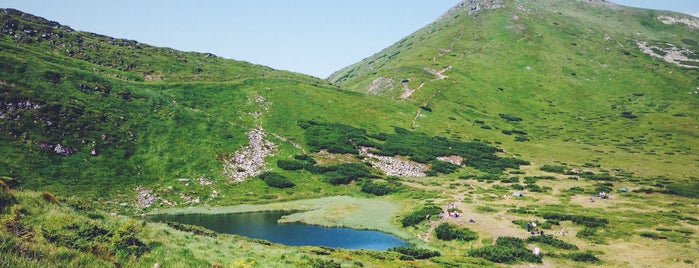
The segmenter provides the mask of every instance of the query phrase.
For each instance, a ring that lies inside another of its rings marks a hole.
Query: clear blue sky
[[[204,1],[184,0],[121,0],[117,1],[71,0],[54,1],[38,0],[1,0],[1,8],[14,8],[67,25],[77,30],[93,32],[110,36],[135,40],[144,43],[187,51],[209,52],[222,57],[266,65],[274,68],[304,73],[324,78],[334,71],[372,55],[431,22],[460,0],[352,0],[348,1],[316,0],[208,0]],[[699,16],[699,0],[613,0],[624,5],[678,11]]]

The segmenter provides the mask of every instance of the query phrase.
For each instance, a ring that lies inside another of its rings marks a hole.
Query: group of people
[[[453,217],[457,218],[461,216],[460,215],[456,210],[456,203],[447,203],[446,210],[446,216],[448,217]],[[445,216],[445,215],[444,211],[441,211],[438,215],[438,216],[440,220],[444,218]],[[431,223],[429,214],[428,213],[425,217],[425,218],[428,223]],[[475,219],[469,219],[470,224],[471,223],[475,223]]]
[[[530,234],[535,235],[535,234],[544,235],[544,234],[543,230],[539,230],[536,222],[534,221],[530,222],[525,223],[525,227]]]

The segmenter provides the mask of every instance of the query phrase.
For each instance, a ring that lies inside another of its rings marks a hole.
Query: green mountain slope
[[[280,146],[276,152],[286,156],[301,152],[290,144],[303,141],[302,129],[297,126],[297,121],[313,119],[336,122],[349,118],[352,124],[388,128],[388,123],[371,121],[378,117],[390,119],[401,109],[359,94],[339,91],[324,80],[298,74],[273,70],[267,67],[219,58],[209,54],[181,52],[72,30],[65,26],[14,10],[0,10],[0,21],[3,31],[0,37],[0,106],[2,136],[0,174],[19,180],[26,189],[46,189],[59,194],[79,193],[88,197],[106,197],[120,193],[129,199],[135,195],[137,186],[156,186],[161,189],[199,178],[216,181],[216,188],[200,187],[192,190],[195,194],[208,197],[212,191],[230,191],[231,178],[224,171],[225,159],[233,158],[234,152],[250,143],[248,135],[250,130],[260,128],[265,130],[266,137]],[[250,192],[246,185],[233,191]],[[252,198],[234,194],[242,199]],[[173,198],[180,199],[174,191]]]
[[[558,160],[570,163],[600,163],[609,168],[625,168],[648,175],[678,175],[686,178],[696,174],[698,141],[699,95],[695,93],[699,85],[697,64],[699,55],[697,19],[683,14],[623,7],[604,1],[515,1],[465,1],[429,25],[370,57],[333,74],[329,79],[344,88],[384,97],[415,106],[415,116],[410,123],[414,129],[465,138],[473,137],[500,142],[513,152],[540,164]],[[513,129],[522,130],[529,135],[518,139],[526,142],[514,142],[516,134],[505,135]],[[514,121],[501,118],[500,114],[514,115],[523,121]],[[650,55],[651,51],[655,56],[678,56],[670,62]],[[416,107],[430,107],[429,112]]]

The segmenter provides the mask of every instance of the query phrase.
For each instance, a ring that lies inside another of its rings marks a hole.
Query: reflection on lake
[[[256,212],[252,213],[220,214],[194,214],[172,215],[159,215],[149,216],[150,220],[163,222],[168,221],[196,225],[222,233],[236,234],[248,237],[267,240],[274,243],[296,246],[323,246],[337,248],[383,250],[397,246],[407,245],[406,242],[392,235],[378,231],[358,230],[346,228],[329,228],[298,223],[287,223],[279,224],[278,221],[282,216],[290,214],[289,212]]]

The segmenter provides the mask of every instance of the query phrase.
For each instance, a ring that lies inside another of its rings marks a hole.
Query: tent
[[[524,196],[522,192],[516,191],[512,193],[512,196],[521,197],[523,197]]]

